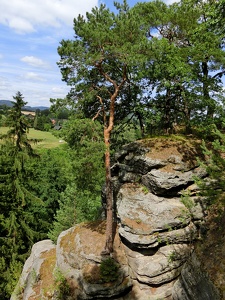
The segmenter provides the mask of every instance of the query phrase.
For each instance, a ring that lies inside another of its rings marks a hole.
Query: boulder
[[[86,224],[80,224],[66,231],[61,233],[58,239],[56,252],[57,254],[57,268],[59,268],[69,283],[72,294],[80,299],[92,299],[97,296],[105,299],[119,295],[130,288],[132,286],[132,282],[129,277],[127,259],[124,252],[122,244],[117,233],[115,236],[114,244],[115,251],[112,258],[119,267],[116,279],[111,282],[103,282],[100,275],[100,265],[105,258],[101,256],[101,253],[104,248],[105,240],[105,222],[100,221]]]
[[[119,232],[123,241],[133,249],[133,248],[138,249],[148,249],[157,247],[161,245],[168,244],[187,243],[192,240],[194,240],[198,238],[198,230],[195,225],[195,224],[191,222],[190,224],[183,228],[165,231],[166,232],[158,232],[151,234],[136,234],[125,230],[122,226],[119,228]]]
[[[22,299],[26,300],[33,299],[31,300],[45,299],[49,299],[46,297],[53,297],[54,293],[54,289],[53,282],[54,284],[53,272],[55,267],[56,257],[56,247],[51,240],[43,240],[33,245],[32,249],[31,254],[24,264],[23,270],[20,278],[16,288],[11,296],[10,300],[20,300],[22,294]]]

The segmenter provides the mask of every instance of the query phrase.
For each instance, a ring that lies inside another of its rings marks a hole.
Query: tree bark
[[[165,134],[169,134],[171,129],[171,115],[170,117],[171,111],[171,92],[169,88],[167,88],[165,100],[164,115],[164,129],[163,127]]]
[[[114,80],[106,73],[104,71],[102,67],[102,62],[100,62],[96,65],[99,70],[100,74],[109,82],[114,86],[114,92],[110,96],[110,101],[109,118],[107,121],[103,100],[99,95],[98,98],[102,107],[101,111],[103,112],[104,132],[104,142],[106,147],[105,156],[105,160],[106,182],[106,240],[105,247],[101,254],[110,255],[113,251],[113,213],[114,215],[113,208],[113,188],[111,178],[110,150],[110,141],[111,133],[113,129],[114,125],[115,109],[115,102],[120,90],[124,83],[127,79],[126,73],[127,69],[126,65],[123,66],[123,75],[121,83],[117,84],[115,80]]]
[[[106,147],[105,158],[106,181],[106,201],[107,199],[106,208],[106,217],[107,215],[106,224],[106,241],[105,248],[104,250],[105,254],[109,254],[113,252],[113,191],[111,179],[111,174],[110,153],[110,133],[107,127],[104,130],[104,138]]]
[[[113,95],[111,95],[110,103],[109,120],[107,124],[106,117],[105,113],[104,115],[104,142],[106,147],[105,156],[105,160],[106,182],[106,241],[104,250],[104,254],[108,255],[113,252],[113,190],[111,178],[111,171],[110,148],[110,141],[111,133],[113,129],[114,125],[115,103],[117,97],[119,92],[119,88],[114,83],[115,90]]]
[[[210,97],[209,90],[209,86],[208,79],[209,81],[208,72],[209,72],[208,67],[208,63],[207,58],[206,60],[202,62],[203,81],[203,95],[207,103],[207,117],[211,119],[213,119],[214,113],[215,110],[213,101]]]

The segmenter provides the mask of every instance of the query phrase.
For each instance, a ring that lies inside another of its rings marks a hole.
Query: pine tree
[[[137,75],[136,60],[141,55],[139,45],[145,44],[146,38],[139,34],[141,29],[136,21],[137,17],[130,10],[126,0],[121,4],[115,2],[114,4],[119,14],[114,14],[102,4],[99,8],[93,8],[91,13],[87,13],[86,17],[82,16],[78,16],[74,21],[75,40],[62,40],[58,50],[61,59],[58,64],[61,70],[63,80],[71,86],[71,90],[65,102],[73,107],[80,107],[85,116],[87,111],[93,120],[99,120],[103,125],[103,138],[105,145],[105,172],[107,208],[106,225],[106,240],[105,247],[102,253],[108,254],[113,251],[113,227],[114,223],[113,214],[113,201],[110,154],[111,149],[110,142],[116,121],[120,120],[121,112],[128,110],[128,102],[133,102],[130,98],[125,101],[123,95],[129,95],[132,78]]]

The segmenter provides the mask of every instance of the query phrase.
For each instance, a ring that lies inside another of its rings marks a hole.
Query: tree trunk
[[[139,121],[140,131],[141,129],[141,133],[142,139],[144,136],[145,132],[144,125],[142,120],[142,116],[141,116],[140,112],[136,112],[136,115]]]
[[[106,148],[105,155],[105,159],[106,181],[106,214],[107,212],[106,219],[106,242],[104,250],[102,254],[108,255],[113,252],[113,188],[111,179],[111,175],[110,152],[110,141],[111,133],[113,129],[114,125],[115,102],[115,101],[119,91],[119,88],[114,83],[115,91],[111,98],[109,117],[109,121],[107,123],[106,120],[106,116],[104,113],[104,141]]]
[[[208,65],[207,60],[202,62],[203,81],[203,92],[204,100],[206,100],[207,106],[207,117],[211,119],[213,119],[214,113],[215,110],[213,101],[210,97],[209,90],[209,86],[208,79],[209,81],[208,74]]]
[[[107,121],[103,100],[99,95],[98,98],[100,102],[102,107],[101,111],[103,112],[104,130],[104,142],[106,147],[105,156],[106,183],[106,240],[105,247],[101,254],[104,255],[110,255],[113,251],[113,241],[114,237],[113,224],[114,224],[113,219],[113,188],[111,178],[110,150],[110,141],[111,133],[113,129],[114,125],[115,109],[115,102],[120,90],[127,78],[126,74],[127,70],[126,65],[124,65],[123,70],[123,79],[119,85],[106,73],[104,71],[102,67],[101,62],[98,67],[100,74],[104,76],[106,80],[112,84],[114,88],[114,92],[111,94],[110,101],[109,117]]]
[[[104,130],[104,138],[106,147],[105,158],[106,181],[106,201],[107,199],[106,208],[106,213],[107,211],[106,220],[106,242],[104,252],[104,254],[109,254],[113,252],[113,191],[111,179],[111,175],[110,154],[110,133],[107,127]]]
[[[192,133],[191,122],[191,112],[189,103],[186,97],[187,96],[183,96],[183,101],[184,105],[183,110],[184,118],[185,128],[185,132],[186,134],[190,134]]]
[[[164,115],[164,128],[163,128],[165,133],[168,134],[170,133],[171,127],[171,115],[170,117],[171,111],[171,93],[170,89],[167,89],[165,100]]]

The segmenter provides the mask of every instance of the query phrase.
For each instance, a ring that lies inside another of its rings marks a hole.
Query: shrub
[[[115,260],[110,257],[109,258],[102,260],[101,264],[100,265],[100,275],[101,281],[105,283],[112,282],[117,280],[119,275],[119,267]]]

